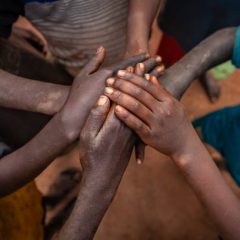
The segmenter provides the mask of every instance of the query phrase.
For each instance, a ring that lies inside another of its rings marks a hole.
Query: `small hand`
[[[116,117],[113,111],[110,110],[110,100],[105,96],[101,96],[98,101],[96,106],[92,109],[80,135],[80,157],[83,168],[84,175],[89,175],[93,178],[96,178],[97,183],[102,182],[107,183],[107,185],[118,184],[128,164],[131,155],[131,151],[134,143],[134,137],[133,139],[129,133],[127,139],[124,129],[127,129]]]
[[[162,65],[162,60],[160,56],[156,56],[155,58],[151,58],[142,63],[138,63],[135,68],[135,69],[132,67],[128,67],[126,70],[131,73],[134,73],[135,71],[135,74],[142,77],[145,76],[146,80],[150,80],[150,76],[154,76],[158,78],[163,75],[164,69],[165,69],[163,63]],[[144,160],[145,150],[145,145],[140,138],[136,141],[135,148],[135,154],[137,163],[141,165]]]
[[[193,128],[188,120],[182,105],[161,86],[155,77],[151,77],[150,81],[131,73],[124,71],[118,71],[118,78],[107,80],[108,87],[105,89],[105,93],[110,99],[116,103],[115,112],[119,119],[120,119],[129,127],[135,131],[145,144],[149,145],[163,153],[172,156],[180,151],[184,148],[185,141],[184,140],[188,134],[188,130]]]
[[[71,140],[75,140],[79,135],[80,130],[84,123],[87,117],[90,110],[94,105],[100,95],[104,89],[106,79],[111,76],[119,69],[123,69],[129,66],[133,66],[137,63],[146,59],[146,54],[138,55],[106,68],[99,70],[104,59],[105,55],[105,51],[103,47],[99,47],[96,54],[84,68],[80,72],[74,80],[69,96],[61,112],[62,118],[65,126],[65,130],[68,134]]]

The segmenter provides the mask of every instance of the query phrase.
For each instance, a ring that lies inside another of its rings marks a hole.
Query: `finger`
[[[119,90],[124,93],[131,96],[139,101],[143,104],[149,109],[153,110],[155,104],[157,100],[150,94],[146,91],[140,87],[132,83],[132,82],[117,78],[108,78],[106,82],[107,86],[116,89],[114,90]]]
[[[101,95],[96,105],[91,111],[87,120],[82,130],[81,134],[81,138],[87,139],[85,138],[91,139],[95,138],[98,134],[100,130],[104,123],[110,109],[110,101],[107,96]]]
[[[119,63],[113,65],[108,68],[114,71],[114,73],[119,70],[122,69],[124,69],[129,66],[134,66],[138,63],[146,60],[148,56],[147,54],[141,54],[134,56],[124,60]]]
[[[130,66],[126,68],[126,71],[130,73],[134,73],[134,68],[131,66]]]
[[[138,63],[135,68],[135,74],[139,76],[143,76],[145,71],[144,66],[144,64],[142,63]]]
[[[160,65],[162,66],[159,66],[153,69],[150,73],[150,75],[155,76],[157,78],[158,78],[164,74],[165,67],[163,66],[165,65]]]
[[[161,63],[162,60],[160,56],[158,56],[153,58],[147,59],[144,63],[143,61],[144,67],[144,73],[148,73],[150,72]]]
[[[135,144],[135,152],[137,164],[139,164],[139,165],[143,163],[145,154],[145,145],[140,138],[138,139],[137,140]]]
[[[151,75],[149,78],[150,82],[156,86],[157,87],[161,87],[160,83],[159,82],[156,77]]]
[[[105,49],[103,47],[99,47],[97,50],[96,54],[92,57],[92,58],[85,66],[80,73],[81,74],[89,75],[90,74],[98,70],[102,63],[103,63],[105,56]]]
[[[150,128],[142,121],[141,120],[126,109],[121,106],[117,105],[115,108],[115,113],[118,118],[131,129],[141,138],[143,139],[150,131]]]
[[[133,113],[137,116],[143,121],[147,124],[150,125],[150,121],[152,116],[152,113],[150,109],[149,109],[139,101],[131,96],[128,95],[124,93],[109,87],[106,87],[105,90],[104,94],[109,97],[112,101],[119,105],[120,105],[125,108],[129,111]]]
[[[119,70],[121,71],[118,71],[117,76],[122,79],[127,80],[138,86],[146,91],[155,98],[160,101],[164,101],[165,99],[169,97],[169,94],[159,83],[155,85],[150,81],[147,80],[132,73],[129,73],[123,70]]]

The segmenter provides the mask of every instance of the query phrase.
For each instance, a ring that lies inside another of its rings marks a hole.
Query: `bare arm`
[[[177,98],[180,99],[183,94],[190,85],[193,80],[197,78],[204,73],[209,69],[227,60],[231,59],[234,43],[236,28],[227,28],[218,31],[207,38],[198,45],[191,51],[187,54],[178,62],[167,70],[164,75],[160,80],[161,84],[172,94]]]
[[[53,115],[61,109],[65,102],[68,96],[71,87],[55,84],[37,81],[24,78],[14,75],[0,69],[0,105],[3,107],[24,110],[28,111],[37,112],[49,115]]]
[[[60,240],[67,239],[92,239],[97,228],[114,195],[122,174],[113,174],[111,180],[104,180],[103,176],[109,176],[110,170],[113,167],[107,167],[106,174],[102,174],[98,175],[99,171],[96,172],[90,177],[83,178],[81,189],[74,209],[70,217],[65,225],[56,238]],[[93,144],[84,145],[82,149],[86,151],[85,154],[83,150],[82,158],[85,159],[92,155],[91,161],[102,159],[110,159],[114,155],[107,153],[106,158],[101,157],[107,148],[101,148],[101,143],[105,141],[98,141],[96,134],[92,134],[96,129],[97,124],[95,123],[92,128],[85,127],[86,131],[85,137],[89,135],[92,136],[84,140],[88,139],[89,143],[96,141],[97,145]],[[121,126],[117,131],[123,139],[127,139],[128,144],[125,147],[121,148],[122,152],[129,153],[129,148],[131,150],[133,146],[133,142],[135,138],[127,128],[116,119],[112,119],[118,127]],[[179,81],[176,81],[173,89],[176,94],[182,95],[186,87],[193,79],[188,76],[188,78],[182,78],[183,82]],[[137,113],[132,119],[124,115],[120,116],[120,111],[116,109],[116,113],[120,119],[121,119],[131,128],[131,124],[135,124],[142,130],[144,129],[140,123],[136,119]],[[140,91],[136,91],[136,86],[130,88],[129,83],[129,78],[127,88],[124,88],[123,83],[119,84],[118,86],[123,88],[136,94],[144,92]],[[117,100],[118,105],[121,100],[123,95],[115,94],[113,93],[108,96],[113,100]],[[135,104],[130,102],[125,101],[125,106],[134,108]],[[235,205],[236,203],[233,195],[230,192],[231,197],[229,198]],[[122,161],[124,167],[117,170],[124,170],[128,161]],[[223,185],[224,193],[229,193],[229,189],[225,188],[226,185]],[[174,141],[171,140],[171,144],[165,144],[168,146],[173,146],[173,143],[176,139],[174,133]],[[116,145],[117,148],[122,147],[122,142]],[[216,179],[217,178],[222,177],[218,175],[214,169]],[[146,117],[146,121],[151,119],[148,114]],[[149,86],[145,81],[142,86]],[[155,134],[158,140],[161,135]],[[116,84],[111,81],[111,87]],[[99,166],[103,166],[101,161],[99,161]],[[95,119],[100,116],[99,114],[96,114]],[[119,166],[111,162],[112,166]],[[137,79],[135,83],[139,83],[139,79]],[[106,141],[112,138],[106,137]],[[119,156],[121,154],[114,154],[115,156]],[[209,207],[211,208],[211,197]],[[166,86],[170,82],[166,81]],[[183,83],[185,87],[180,87]],[[108,146],[113,146],[109,142]],[[94,146],[100,146],[99,148],[95,148]],[[94,175],[98,182],[94,180]],[[180,143],[184,141],[181,138]],[[110,142],[114,144],[115,140]],[[143,105],[147,106],[147,102]],[[127,156],[123,159],[127,160]],[[113,177],[117,176],[117,180]],[[173,69],[172,72],[177,71]],[[106,126],[112,125],[110,123]],[[89,148],[91,145],[93,149]],[[107,183],[114,183],[110,185]],[[142,99],[143,95],[139,98]],[[100,149],[103,151],[98,152]],[[149,106],[153,106],[151,103]],[[185,129],[181,127],[180,129]],[[221,184],[222,179],[220,181]]]
[[[121,78],[107,83],[113,90],[105,92],[117,105],[115,112],[118,117],[128,126],[135,131],[145,144],[149,145],[172,158],[175,163],[186,177],[187,180],[208,211],[210,215],[215,222],[224,239],[235,240],[239,239],[240,229],[240,203],[237,197],[231,190],[224,180],[209,154],[201,142],[189,121],[182,105],[167,92],[158,82],[156,78],[152,78],[148,81],[136,75],[125,72],[118,76]]]
[[[4,107],[35,112],[42,113],[48,115],[52,115],[58,112],[63,106],[66,101],[70,91],[71,86],[65,86],[63,85],[37,81],[16,76],[5,71],[0,69],[0,106]],[[126,68],[128,66],[134,65],[139,62],[147,59],[143,53],[142,55],[134,56],[128,59],[108,68],[110,74],[118,69]],[[92,107],[104,87],[104,81],[102,81],[103,74],[96,75],[95,79],[99,76],[100,82],[91,85],[91,93],[96,95],[92,98],[90,93],[88,104]],[[87,82],[85,85],[89,85]],[[83,93],[84,91],[87,89],[83,89]]]
[[[103,91],[106,78],[112,76],[113,72],[120,67],[126,68],[129,65],[136,64],[137,62],[145,60],[145,54],[133,57],[109,68],[95,71],[100,67],[105,55],[105,52],[103,48],[99,48],[100,50],[78,75],[75,79],[68,98],[64,106],[59,113],[57,113],[49,123],[45,126],[43,130],[24,146],[16,151],[8,155],[0,160],[0,196],[3,196],[16,190],[24,185],[38,175],[42,170],[46,168],[51,161],[72,142],[78,138],[81,129],[88,115],[90,110],[94,105],[99,96]]]
[[[143,52],[149,52],[149,47],[148,45],[152,23],[157,12],[159,6],[160,0],[130,0],[129,3],[128,29],[127,50],[127,55],[132,55]]]
[[[62,229],[54,239],[63,240],[87,240],[92,239],[102,219],[114,196],[121,179],[128,164],[134,142],[134,139],[130,140],[130,135],[126,138],[122,131],[122,124],[114,119],[116,118],[113,111],[109,112],[110,102],[106,97],[101,97],[97,104],[100,104],[92,110],[88,119],[81,133],[80,142],[80,156],[83,169],[83,177],[81,183],[80,191],[77,198],[76,203],[71,215]],[[126,127],[127,132],[131,132]],[[119,134],[112,134],[113,132]]]
[[[240,233],[240,202],[236,195],[232,191],[227,184],[204,146],[193,129],[192,128],[188,134],[186,131],[187,138],[185,141],[186,145],[183,151],[172,158],[186,178],[200,200],[206,208],[209,214],[215,223],[223,238],[227,240],[235,240],[239,239]]]

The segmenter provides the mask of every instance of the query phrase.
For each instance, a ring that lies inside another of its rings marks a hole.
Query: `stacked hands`
[[[91,111],[80,134],[80,156],[84,171],[88,173],[91,171],[101,179],[107,176],[117,177],[117,182],[119,182],[128,162],[135,142],[136,156],[139,165],[142,161],[144,156],[144,148],[146,144],[173,158],[183,154],[187,143],[186,138],[188,129],[193,131],[190,123],[187,118],[182,105],[161,86],[158,80],[163,74],[164,68],[159,57],[145,59],[149,56],[145,56],[144,61],[133,66],[124,67],[125,70],[120,70],[119,65],[107,69],[107,75],[101,72],[106,70],[101,70],[95,73],[94,86],[102,79],[98,77],[102,74],[106,86],[96,88],[99,96],[104,90],[104,95],[100,96],[95,107]],[[100,61],[93,60],[87,65],[85,69],[92,69],[87,73],[96,72],[103,60],[103,56]],[[104,49],[100,48],[97,52],[96,59],[99,55],[104,55]],[[85,102],[91,99],[94,94],[88,94],[88,98]],[[133,138],[131,129],[135,132],[137,137]],[[89,81],[86,81],[80,86],[89,85]],[[86,70],[83,70],[80,75],[85,74]],[[91,86],[89,92],[93,91],[93,86]],[[113,103],[112,107],[110,99]],[[76,124],[71,125],[76,127]]]

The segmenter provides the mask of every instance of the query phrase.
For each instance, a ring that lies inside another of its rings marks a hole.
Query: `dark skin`
[[[161,77],[160,81],[178,100],[195,78],[197,78],[212,67],[231,58],[236,28],[227,28],[217,32],[202,42],[177,63],[173,66],[166,70],[165,74]],[[52,114],[58,110],[66,100],[69,89],[66,88],[59,85],[52,85],[49,88],[43,87],[42,83],[33,81],[29,88],[24,88],[21,92],[20,96],[16,93],[10,95],[17,98],[12,98],[9,104],[9,95],[6,95],[4,90],[2,96],[6,96],[3,100],[5,106],[8,106],[19,109],[20,108],[33,111],[43,111],[43,113]],[[29,96],[33,101],[25,101],[24,104],[18,104],[19,99],[25,100],[21,96]],[[56,87],[57,91],[57,96],[54,100],[48,98],[52,95],[56,96],[56,91],[52,89]],[[21,79],[22,86],[27,84],[28,79]],[[9,75],[7,79],[12,79],[12,84],[14,84],[13,77]],[[1,76],[6,77],[6,74]],[[41,95],[36,93],[41,92]],[[48,104],[49,100],[51,104]],[[141,147],[141,152],[143,151]]]
[[[84,222],[86,227],[86,222],[91,223],[90,227],[83,230],[86,234],[82,233],[83,239],[89,239],[92,237],[106,210],[111,201],[128,161],[136,138],[130,130],[116,118],[110,118],[112,122],[111,124],[116,124],[118,132],[120,144],[115,144],[111,141],[112,146],[111,153],[107,151],[106,162],[108,163],[106,168],[99,167],[100,172],[93,171],[95,176],[104,176],[103,180],[99,181],[99,177],[81,182],[84,185],[88,187],[82,187],[82,197],[78,196],[82,207],[84,203],[83,198],[88,200],[86,202],[87,206],[82,208],[80,213],[87,218],[90,213],[94,215],[94,218],[82,222],[82,220],[78,221],[78,218],[81,219],[77,214],[80,208],[76,207],[66,226],[63,230],[61,236],[65,238],[79,232],[79,221],[81,224]],[[166,75],[162,79],[165,84],[172,93],[179,98],[183,93],[196,75],[201,74],[201,71],[206,71],[207,68],[213,65],[225,60],[230,57],[234,39],[235,29],[221,31],[214,35],[193,51],[193,54],[189,54],[181,61],[176,65],[169,69]],[[48,154],[50,150],[53,155],[57,153],[62,146],[59,148],[53,143],[60,142],[64,145],[67,145],[71,137],[75,138],[78,135],[70,125],[76,120],[68,117],[67,113],[72,112],[67,108],[62,113],[58,114],[53,118],[55,122],[51,122],[56,130],[56,123],[58,126],[58,119],[61,119],[60,123],[66,123],[62,128],[60,124],[60,129],[66,130],[67,129],[71,131],[65,136],[64,132],[60,132],[57,129],[57,141],[53,138],[49,139],[49,134],[51,131],[51,125],[46,128],[39,138],[38,136],[28,145],[27,149],[32,151],[27,152],[28,160],[32,157],[37,160],[37,157],[42,160],[44,156],[40,156],[41,153]],[[109,183],[109,175],[112,180],[113,176],[117,176],[116,181],[113,181],[114,185],[109,194],[107,194],[108,198],[101,199],[101,204],[95,205],[95,207],[90,209],[88,204],[93,202],[92,196],[94,196],[94,201],[98,200],[97,196],[106,196],[101,192],[103,191],[98,189],[98,185],[104,189]],[[120,145],[121,150],[124,154],[121,161],[117,157],[117,161],[120,165],[116,164],[119,168],[114,168],[112,173],[112,166],[108,165],[114,151],[118,151]],[[92,149],[86,153],[88,153],[90,157],[84,154],[81,158],[86,159],[85,165],[87,170],[87,159],[95,160],[98,156],[94,155],[95,150],[99,155],[99,153],[96,149]],[[101,144],[95,146],[106,146],[105,143],[108,145],[111,134],[106,134],[104,139],[100,141]],[[223,48],[216,39],[219,39],[220,35],[222,40],[226,45],[225,51],[218,53],[215,51]],[[29,154],[34,153],[31,148],[32,146],[40,151],[35,151],[40,155],[36,156],[29,156]],[[202,57],[202,54],[211,51],[205,46],[212,47],[213,52],[209,53],[208,57]],[[190,66],[189,71],[180,71],[189,61],[192,63],[186,66]],[[20,149],[18,156],[21,161],[21,154],[23,159],[26,163],[26,158],[24,158],[24,151]],[[72,95],[70,102],[74,102],[73,99],[75,99],[79,102],[76,91],[73,91],[76,93]],[[45,140],[45,132],[48,136],[49,142],[42,142],[37,140]],[[199,60],[201,60],[202,66],[198,66]],[[172,81],[166,81],[173,76]],[[36,167],[35,160],[32,168]],[[89,173],[91,168],[94,164],[90,164]],[[105,177],[108,179],[107,183],[104,181]],[[176,79],[176,73],[180,72],[182,74],[178,74]],[[38,148],[43,145],[43,150]],[[87,144],[83,147],[87,150]],[[85,136],[85,143],[88,138]],[[69,106],[68,102],[65,106]],[[94,128],[98,125],[94,124]],[[89,140],[94,141],[90,137]],[[50,144],[50,148],[48,148],[48,144]],[[105,174],[101,174],[102,170]],[[142,69],[139,64],[139,69]],[[16,161],[13,162],[16,166]],[[102,186],[102,181],[105,183]],[[47,161],[43,163],[46,165]],[[145,82],[146,86],[149,85]],[[29,168],[29,165],[25,167]],[[76,238],[76,235],[72,236]],[[125,140],[127,141],[125,145]],[[31,169],[31,171],[35,171]]]
[[[72,213],[62,229],[54,239],[73,239],[79,239],[83,240],[92,239],[99,225],[115,194],[122,177],[128,164],[134,144],[134,138],[131,138],[131,133],[127,139],[123,133],[129,132],[130,134],[131,130],[126,128],[118,121],[116,121],[116,117],[113,111],[110,111],[110,101],[106,96],[101,96],[96,107],[92,109],[88,119],[81,133],[80,140],[80,157],[83,168],[83,176],[79,193]]]
[[[160,1],[161,0],[130,0],[129,3],[128,29],[127,43],[127,47],[125,55],[125,57],[127,57],[141,53],[145,52],[149,53],[149,40],[152,23],[157,13],[159,7]]]
[[[24,110],[47,114],[48,115],[53,115],[61,109],[66,101],[70,91],[70,87],[67,86],[31,80],[15,76],[1,70],[0,71],[0,75],[1,79],[0,84],[0,105],[4,107],[9,108]],[[86,90],[90,92],[87,98],[89,100],[84,100],[83,107],[83,112],[91,106],[103,90],[107,76],[107,72],[114,74],[115,70],[126,67],[127,65],[133,65],[139,61],[143,60],[145,55],[143,54],[136,57],[132,57],[128,60],[124,60],[123,62],[113,66],[110,68],[106,68],[98,72],[99,73],[91,76],[91,78],[95,77],[92,81],[96,81],[96,85],[89,81],[89,76],[84,77],[85,81],[81,86],[80,91],[86,92]],[[161,63],[161,58],[157,57],[155,58],[151,58],[143,63],[143,67],[147,72],[154,68],[153,75],[159,76],[163,70],[163,66],[153,68],[157,65]],[[137,144],[136,150],[137,158],[139,159],[143,159],[142,146],[141,144]],[[134,67],[129,67],[130,72]],[[100,74],[105,73],[99,78]],[[79,78],[80,74],[76,77]]]
[[[224,180],[216,166],[212,160],[211,157],[194,130],[190,121],[189,121],[182,105],[168,92],[159,83],[155,77],[151,77],[151,79],[147,80],[131,73],[120,71],[116,79],[111,79],[107,81],[108,87],[105,92],[108,97],[118,105],[115,108],[115,115],[122,121],[138,135],[144,143],[169,156],[178,167],[194,190],[199,198],[205,206],[218,228],[224,239],[235,240],[239,239],[240,207],[239,200]]]
[[[0,196],[4,196],[16,190],[35,178],[38,175],[53,161],[55,157],[59,154],[70,144],[78,138],[81,129],[87,117],[90,110],[94,105],[103,90],[106,79],[114,73],[117,69],[122,68],[143,60],[146,58],[144,54],[140,55],[108,68],[97,71],[103,61],[105,54],[104,48],[99,48],[96,54],[75,79],[67,100],[63,107],[35,137],[25,145],[14,152],[1,159],[0,188]]]
[[[149,94],[146,101],[143,106],[145,110],[140,110],[141,106],[141,102],[137,104],[133,104],[129,101],[128,107],[133,107],[135,121],[137,116],[141,121],[140,112],[146,111],[146,105],[157,104],[156,109],[165,109],[153,114],[150,110],[143,122],[151,121],[149,123],[154,131],[150,133],[146,131],[139,133],[144,129],[141,124],[133,125],[141,128],[132,127],[147,144],[151,144],[159,150],[171,156],[182,170],[207,207],[226,239],[237,239],[239,235],[238,229],[239,217],[234,211],[239,212],[239,207],[235,208],[238,202],[237,199],[224,182],[196,134],[187,121],[183,109],[175,99],[159,85],[156,79],[152,80],[154,87],[150,87],[152,82],[140,77],[142,69],[138,64],[137,74],[134,75],[136,81],[133,88],[128,89],[129,85],[134,78],[132,77],[128,79],[128,87],[124,89],[133,90],[132,95],[140,96],[138,94],[149,88]],[[111,109],[110,114],[107,118],[111,123],[106,125],[107,130],[110,124],[118,124],[106,134],[99,138],[96,133],[101,127],[96,123],[101,116],[95,109],[92,113],[93,120],[88,121],[81,135],[82,156],[84,169],[85,173],[93,173],[92,177],[82,182],[83,185],[73,212],[66,224],[58,236],[59,238],[86,239],[92,238],[114,195],[121,178],[126,167],[136,138],[126,125],[122,123],[112,115],[113,109]],[[189,54],[177,65],[171,68],[163,80],[179,99],[196,75],[200,74],[212,65],[229,58],[232,49],[235,30],[231,29],[230,31],[219,32],[214,36],[204,42],[202,46],[194,50],[193,55]],[[218,197],[226,196],[223,202],[230,205],[229,211],[224,212],[224,217],[219,217],[219,209],[225,209],[225,205],[220,200],[218,206],[212,196],[211,191],[208,191],[202,186],[206,186],[205,179],[209,182],[213,184],[214,189],[213,194]],[[212,46],[213,50],[219,50],[220,46],[216,41],[220,36],[225,37],[225,43],[229,44],[226,51],[215,55],[211,54],[207,57],[200,55],[209,51],[206,46]],[[178,80],[172,79],[173,83],[167,80],[175,71],[182,73],[177,75]],[[126,115],[121,117],[118,107],[113,106],[116,115],[123,120],[127,119]],[[168,141],[158,141],[159,134],[164,134],[169,137]],[[188,65],[192,71],[180,71],[191,59],[191,64]],[[112,139],[112,135],[113,129],[117,132],[116,145]],[[187,153],[193,149],[197,149],[195,153],[191,152],[190,157],[185,159]],[[177,143],[173,145],[176,137],[175,130],[179,130]],[[116,163],[112,164],[112,156],[116,156]],[[204,160],[204,164],[194,164],[200,160]],[[116,99],[120,99],[123,94],[116,94]],[[124,76],[119,73],[119,78],[126,78],[127,75]],[[123,73],[133,75],[130,71],[126,71]],[[187,135],[185,142],[180,139]],[[150,96],[153,98],[154,102],[149,102]],[[226,224],[226,220],[232,217],[230,222]],[[114,94],[110,94],[111,99],[114,100]],[[198,66],[199,60],[204,66]],[[105,165],[98,159],[104,159]],[[160,116],[162,119],[161,125],[159,122]],[[94,165],[99,171],[95,172]],[[83,229],[81,233],[81,226],[85,225]],[[100,204],[95,204],[97,199]],[[175,127],[181,124],[181,128]],[[183,82],[178,81],[179,77]],[[165,128],[171,131],[166,132]],[[89,227],[86,229],[86,222]],[[151,79],[147,74],[147,79]],[[109,84],[113,86],[115,82]],[[124,154],[120,154],[119,149]],[[104,194],[107,188],[107,194]],[[228,37],[231,32],[232,36]],[[206,170],[210,168],[210,172]],[[172,144],[165,144],[168,142]]]

